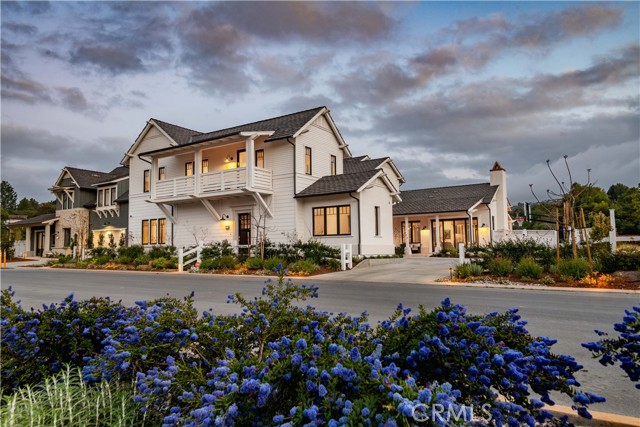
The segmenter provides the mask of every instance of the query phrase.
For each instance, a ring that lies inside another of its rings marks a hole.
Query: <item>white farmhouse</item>
[[[287,242],[293,239],[314,239],[329,245],[352,244],[354,255],[390,254],[394,253],[393,205],[401,201],[400,186],[405,180],[390,159],[370,159],[366,156],[354,158],[332,119],[326,106],[211,132],[198,132],[151,118],[121,162],[130,169],[129,199],[129,231],[134,242],[145,245],[170,244],[180,247],[228,239],[235,247],[242,248],[255,243],[260,232],[273,242]]]

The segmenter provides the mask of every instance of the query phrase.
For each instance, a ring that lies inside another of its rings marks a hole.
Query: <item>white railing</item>
[[[246,168],[235,168],[211,172],[200,175],[200,193],[205,194],[215,192],[241,189],[246,187]]]
[[[207,195],[219,192],[244,189],[247,185],[247,174],[246,167],[241,168],[227,169],[207,173],[199,175],[199,195]],[[195,175],[176,178],[156,181],[155,199],[163,199],[176,197],[196,195],[195,182]],[[272,171],[261,168],[253,168],[253,187],[260,190],[272,190]]]

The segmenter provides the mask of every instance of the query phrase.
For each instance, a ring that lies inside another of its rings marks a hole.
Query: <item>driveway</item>
[[[409,257],[405,258],[383,259],[374,259],[362,261],[371,265],[358,265],[352,270],[336,272],[314,277],[313,279],[318,281],[325,280],[354,280],[366,282],[391,283],[396,282],[424,284],[433,283],[434,280],[450,276],[449,268],[453,268],[457,263],[457,258],[423,257]]]

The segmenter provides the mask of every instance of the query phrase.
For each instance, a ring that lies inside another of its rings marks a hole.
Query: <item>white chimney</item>
[[[507,198],[507,191],[506,170],[496,161],[490,171],[490,185],[494,186],[498,186],[495,196],[496,204],[495,212],[491,212],[495,218],[494,230],[507,230],[511,228],[510,225],[508,210],[509,206]]]

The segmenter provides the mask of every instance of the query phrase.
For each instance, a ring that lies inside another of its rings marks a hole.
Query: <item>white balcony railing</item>
[[[215,195],[215,193],[236,190],[241,190],[247,187],[247,174],[246,167],[241,168],[227,169],[207,173],[199,175],[199,193],[196,193],[194,175],[158,181],[156,181],[155,198],[160,199],[195,196],[211,195]],[[272,191],[272,171],[257,167],[253,169],[253,189]]]

